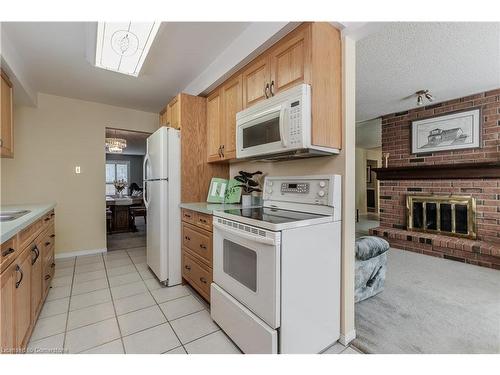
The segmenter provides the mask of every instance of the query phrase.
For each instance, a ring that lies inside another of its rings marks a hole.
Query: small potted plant
[[[122,193],[126,186],[126,181],[124,180],[115,180],[113,183],[114,186],[118,196],[121,197],[123,197],[123,193]]]
[[[252,205],[252,193],[261,193],[262,191],[260,187],[260,182],[257,176],[261,176],[263,175],[261,171],[259,171],[252,173],[247,172],[243,171],[239,171],[239,175],[238,175],[233,178],[241,184],[237,186],[242,188],[242,206],[247,207]]]

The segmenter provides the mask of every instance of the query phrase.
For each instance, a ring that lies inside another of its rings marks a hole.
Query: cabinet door
[[[42,298],[42,288],[43,284],[42,277],[42,270],[43,260],[42,251],[41,240],[39,240],[30,247],[31,255],[31,313],[32,321],[35,321],[41,306]]]
[[[225,160],[234,159],[236,156],[236,113],[242,110],[242,75],[239,75],[225,84],[221,89],[222,101],[222,108],[223,140],[223,157]]]
[[[221,139],[222,134],[221,133],[221,98],[219,90],[215,92],[207,98],[207,142],[208,162],[217,161],[221,159],[220,148],[222,144]]]
[[[180,104],[179,95],[178,95],[168,104],[169,112],[169,120],[170,126],[176,129],[180,129]]]
[[[243,96],[243,106],[246,108],[266,98],[266,85],[267,87],[267,95],[269,95],[270,75],[269,60],[269,56],[265,55],[249,65],[242,74]]]
[[[1,73],[0,104],[0,153],[2,157],[13,157],[13,131],[12,108],[12,85],[3,71]]]
[[[30,327],[31,321],[31,252],[29,248],[26,248],[16,261],[13,262],[16,264],[15,270],[14,301],[15,323],[15,335],[17,348],[24,347],[26,336]]]
[[[302,26],[276,45],[270,52],[271,86],[271,91],[272,95],[276,94],[281,91],[301,83],[309,83],[310,55],[310,25]]]
[[[14,307],[15,271],[15,264],[13,264],[2,272],[0,276],[0,347],[2,351],[7,352],[15,348],[16,345],[15,340]]]

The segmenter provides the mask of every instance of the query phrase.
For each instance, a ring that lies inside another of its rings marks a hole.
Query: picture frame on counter
[[[416,154],[466,149],[479,148],[481,144],[481,108],[474,108],[443,115],[435,116],[412,121],[411,126],[411,138],[412,154]]]

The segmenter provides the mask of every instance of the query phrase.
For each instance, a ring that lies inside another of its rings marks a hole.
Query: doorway
[[[107,249],[109,251],[142,247],[146,247],[147,216],[143,200],[143,163],[146,152],[146,140],[150,135],[150,133],[112,128],[106,128],[105,144],[106,156],[105,170],[106,214]]]

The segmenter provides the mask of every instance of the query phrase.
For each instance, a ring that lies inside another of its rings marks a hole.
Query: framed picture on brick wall
[[[481,129],[481,112],[480,108],[475,108],[464,111],[413,121],[411,127],[411,132],[412,154],[476,148],[480,147]]]

